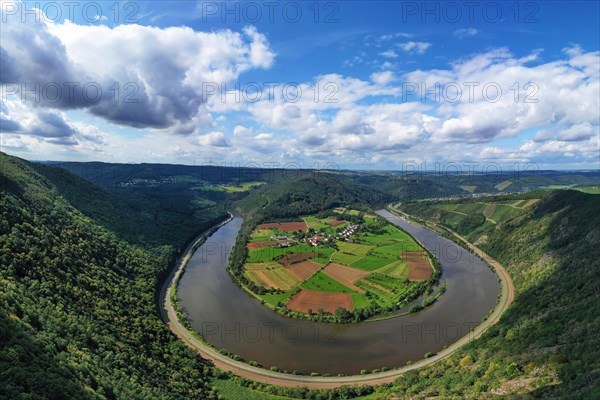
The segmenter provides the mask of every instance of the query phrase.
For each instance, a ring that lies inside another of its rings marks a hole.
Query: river
[[[418,313],[381,321],[352,324],[326,324],[287,318],[272,311],[235,284],[227,272],[228,257],[243,221],[242,217],[237,217],[216,231],[196,252],[190,260],[179,284],[178,295],[193,328],[217,349],[225,349],[249,361],[255,361],[267,368],[273,366],[290,371],[317,372],[324,374],[356,374],[363,370],[400,367],[411,361],[420,360],[427,352],[437,352],[466,334],[482,320],[495,305],[501,288],[497,276],[477,257],[451,241],[426,228],[414,224],[381,209],[378,214],[410,233],[439,258],[443,268],[442,279],[446,281],[447,292],[434,304]]]

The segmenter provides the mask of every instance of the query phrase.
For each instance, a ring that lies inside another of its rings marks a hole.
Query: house
[[[318,246],[322,240],[323,241],[325,239],[323,235],[319,234],[305,240],[310,244],[313,246]]]
[[[353,235],[358,231],[359,227],[358,225],[350,225],[344,229],[340,232],[338,234],[338,239],[346,240]]]

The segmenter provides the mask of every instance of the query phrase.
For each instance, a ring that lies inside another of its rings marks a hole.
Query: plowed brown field
[[[247,244],[247,248],[250,250],[254,249],[259,248],[265,247],[272,246],[278,243],[279,242],[273,241],[265,241],[261,242],[250,242]]]
[[[360,293],[364,293],[364,290],[354,285],[354,283],[367,276],[371,273],[371,272],[349,267],[340,264],[334,263],[330,263],[323,271],[325,274],[346,286]]]
[[[426,253],[422,252],[401,252],[401,260],[406,261],[409,266],[409,280],[424,280],[428,279],[431,275],[433,271],[431,266],[428,260]]]
[[[257,226],[258,229],[278,229],[282,231],[297,231],[299,230],[306,231],[308,228],[305,222],[281,222],[277,223],[270,223],[262,224]]]
[[[293,264],[286,269],[294,275],[301,280],[305,280],[308,278],[321,268],[321,264],[315,262],[311,260],[306,260],[301,262]]]
[[[354,311],[354,306],[352,300],[352,295],[348,293],[338,293],[314,291],[303,289],[287,302],[287,307],[292,310],[306,313],[310,309],[316,313],[320,308],[327,312],[334,313],[339,306],[346,309],[349,311]]]
[[[313,252],[304,252],[300,253],[293,253],[286,255],[283,257],[277,260],[279,262],[284,265],[288,266],[295,263],[306,260],[313,257],[317,257],[319,253]]]

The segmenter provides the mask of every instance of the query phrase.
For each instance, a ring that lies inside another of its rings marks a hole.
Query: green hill
[[[224,216],[224,207],[187,189],[170,193],[168,189],[135,191],[102,189],[56,167],[34,164],[0,153],[0,384],[0,399],[215,399],[211,368],[176,339],[158,317],[155,296],[158,284],[186,242]],[[401,207],[411,213],[446,224],[479,243],[480,247],[507,267],[515,283],[517,297],[500,322],[475,341],[442,362],[404,375],[392,384],[378,387],[371,398],[558,398],[583,399],[600,398],[600,295],[600,220],[600,197],[571,190],[456,201],[403,203]],[[262,219],[293,219],[297,215],[314,213],[338,205],[361,207],[391,201],[392,183],[371,183],[359,174],[314,174],[280,180],[251,190],[234,205],[258,221]],[[262,387],[269,392],[314,398],[341,398],[346,391],[322,392],[258,386],[245,382],[245,386]],[[267,398],[260,393],[236,386],[237,380],[223,380],[216,383],[227,388],[227,396]]]
[[[382,397],[395,396],[449,397],[478,399],[494,398],[500,393],[512,398],[558,398],[583,399],[600,398],[600,392],[600,291],[600,197],[575,191],[554,191],[534,205],[523,210],[497,225],[489,225],[481,235],[485,234],[488,239],[480,247],[507,267],[514,281],[516,292],[515,301],[500,321],[481,338],[462,349],[446,361],[425,369],[407,374],[388,389],[381,391]],[[430,217],[425,211],[419,214],[412,210],[417,216]]]
[[[140,197],[141,203],[98,188],[57,168],[37,165],[0,153],[0,376],[0,399],[130,399],[153,398],[176,399],[209,398],[213,395],[206,382],[210,371],[204,361],[185,348],[159,319],[155,302],[155,294],[159,279],[168,269],[181,246],[190,238],[192,231],[199,232],[223,217],[223,210],[212,209],[205,213],[178,205],[167,212],[156,198]],[[181,213],[189,215],[187,224]]]
[[[441,224],[454,230],[476,244],[483,243],[486,239],[488,234],[495,227],[521,214],[548,195],[548,191],[535,191],[522,194],[499,195],[446,201],[426,200],[399,203],[402,209],[409,213],[434,222]]]
[[[234,204],[241,212],[251,215],[260,214],[262,219],[270,219],[293,218],[302,215],[312,214],[338,206],[348,206],[359,209],[367,209],[374,205],[382,205],[393,200],[393,196],[365,185],[353,182],[340,176],[326,173],[312,172],[295,177],[295,174],[289,174],[288,179],[282,176],[275,182],[252,191],[249,195]]]

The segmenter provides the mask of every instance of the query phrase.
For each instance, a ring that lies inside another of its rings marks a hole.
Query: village
[[[269,240],[277,242],[277,247],[282,248],[292,247],[296,242],[301,241],[316,247],[323,243],[332,243],[336,241],[342,241],[351,242],[353,241],[352,236],[361,229],[361,225],[354,225],[350,224],[342,230],[334,234],[325,231],[315,232],[311,237],[310,235],[305,237],[301,234],[297,236],[291,235],[287,235],[271,236]]]

